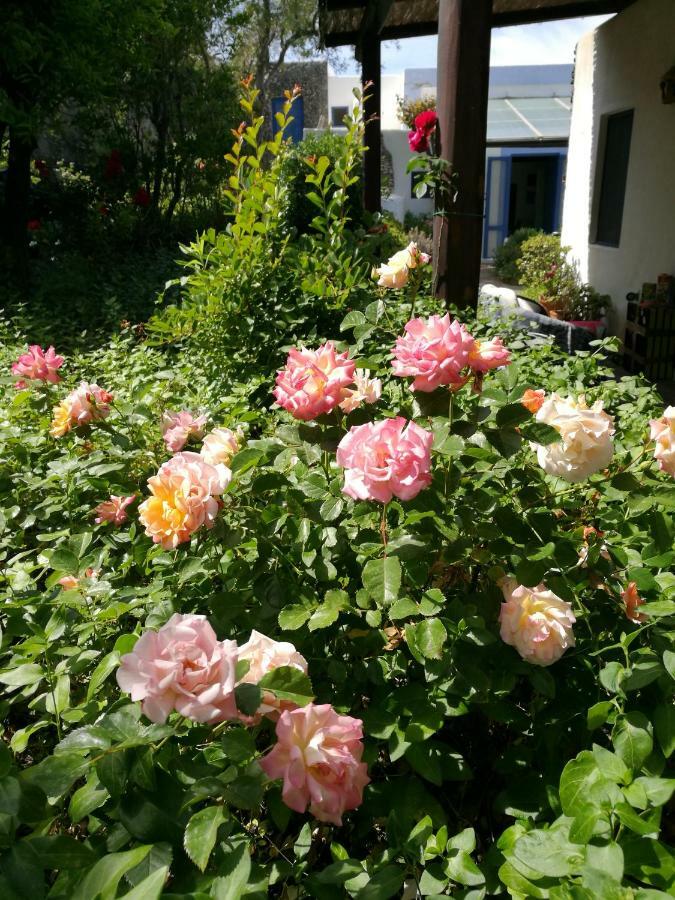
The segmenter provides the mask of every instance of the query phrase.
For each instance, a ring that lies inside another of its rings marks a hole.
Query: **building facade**
[[[675,274],[675,103],[665,103],[660,83],[675,64],[675,0],[639,0],[580,40],[577,48],[567,181],[564,205],[562,237],[579,263],[582,278],[613,299],[612,331],[622,336],[624,329],[627,292],[639,292],[643,284],[656,282],[660,273]]]

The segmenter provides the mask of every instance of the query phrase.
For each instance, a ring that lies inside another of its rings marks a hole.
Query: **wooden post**
[[[434,294],[448,304],[453,303],[460,307],[476,307],[479,285],[483,227],[485,166],[492,0],[439,0],[438,43],[438,85],[437,104],[439,139],[439,155],[450,162],[455,176],[456,199],[446,202],[445,215],[436,215],[434,221]],[[437,212],[442,202],[441,198],[437,200]]]
[[[381,46],[379,32],[370,30],[364,33],[361,47],[362,87],[372,82],[367,92],[369,97],[364,106],[364,113],[367,123],[365,127],[365,149],[363,172],[364,180],[363,191],[365,208],[370,212],[379,212],[381,208]]]

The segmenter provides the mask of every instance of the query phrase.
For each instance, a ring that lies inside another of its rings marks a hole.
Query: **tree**
[[[308,58],[319,54],[318,5],[316,0],[245,0],[236,3],[232,11],[221,23],[222,29],[219,35],[221,46],[241,74],[253,74],[256,87],[259,91],[258,104],[263,114],[268,113],[270,83],[291,52],[297,57]]]

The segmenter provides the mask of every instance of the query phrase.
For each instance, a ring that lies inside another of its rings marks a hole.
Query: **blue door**
[[[511,160],[510,156],[488,158],[483,245],[483,258],[493,258],[497,248],[503,244],[507,237],[509,212],[509,194],[511,175]]]

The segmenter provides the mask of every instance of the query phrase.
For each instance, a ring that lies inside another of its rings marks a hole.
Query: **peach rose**
[[[276,379],[276,386],[273,392],[278,404],[299,420],[311,420],[334,409],[343,399],[345,390],[354,380],[355,365],[346,352],[340,354],[336,351],[333,343],[329,341],[315,350],[309,350],[305,348],[291,350],[284,368],[278,371]]]
[[[504,346],[500,338],[496,338],[488,341],[483,341],[475,340],[472,348],[469,353],[468,364],[474,372],[484,373],[492,369],[508,365],[511,363],[510,351]]]
[[[664,414],[660,419],[650,420],[650,434],[651,440],[655,441],[654,457],[659,463],[659,469],[675,477],[675,406],[670,406],[665,409]]]
[[[258,684],[265,674],[279,667],[293,667],[307,674],[308,664],[304,657],[298,652],[293,644],[288,642],[278,642],[258,632],[253,630],[248,641],[239,647],[239,660],[246,660],[250,662],[249,670],[241,679],[239,683]],[[262,701],[255,718],[265,715],[271,718],[277,718],[281,710],[295,708],[296,704],[278,699],[273,693],[268,691],[263,693]]]
[[[179,412],[167,411],[162,414],[162,429],[163,439],[168,450],[173,453],[180,452],[190,437],[199,439],[203,436],[208,417],[207,415],[200,415],[196,417],[189,411],[183,410]]]
[[[632,622],[638,624],[648,620],[648,617],[642,613],[637,612],[639,606],[643,605],[645,601],[638,593],[636,582],[630,581],[621,593],[621,598],[624,604],[626,617]]]
[[[96,524],[100,524],[104,522],[109,522],[118,526],[124,523],[127,519],[126,508],[136,499],[136,494],[124,496],[111,495],[109,500],[103,502],[97,505],[95,511],[97,515],[95,519]]]
[[[54,408],[52,424],[50,428],[50,434],[57,438],[62,436],[75,427],[81,426],[105,419],[109,414],[112,395],[96,384],[92,384],[82,381],[78,388],[74,390]]]
[[[546,399],[536,414],[536,420],[552,426],[560,433],[562,441],[544,446],[534,444],[530,445],[537,450],[538,463],[548,474],[555,475],[573,483],[582,481],[592,474],[607,467],[612,459],[613,451],[612,436],[614,432],[613,419],[603,411],[602,401],[597,401],[589,409],[582,395],[577,402],[572,398],[563,399],[556,392]]]
[[[380,379],[370,379],[370,370],[366,369],[356,369],[354,377],[355,388],[348,388],[344,393],[344,399],[340,402],[339,406],[345,413],[349,413],[359,407],[362,403],[371,404],[375,403],[380,399],[382,391],[382,383]]]
[[[413,499],[423,489],[431,485],[430,462],[430,451],[433,440],[433,435],[413,422],[401,417],[397,417],[352,427],[338,445],[336,459],[338,465],[346,470],[343,492],[354,499],[371,500],[387,503],[395,496],[403,500]]]
[[[417,318],[410,320],[405,326],[405,335],[398,338],[393,352],[395,358],[392,363],[394,374],[401,377],[415,376],[410,389],[429,393],[442,385],[461,386],[467,380],[461,378],[460,373],[469,363],[469,356],[475,346],[475,341],[464,326],[455,320],[451,323],[448,313],[443,317],[433,315],[427,319]]]
[[[77,588],[79,584],[79,580],[76,576],[70,575],[66,575],[58,580],[58,584],[66,591],[73,590]]]
[[[309,807],[309,812],[320,821],[341,825],[344,812],[358,807],[362,803],[363,790],[369,781],[366,764],[361,762],[363,750],[361,720],[337,714],[330,704],[311,704],[291,711],[282,712],[276,726],[277,743],[268,754],[260,760],[260,765],[269,779],[283,779],[282,798],[287,807],[302,813]]]
[[[219,509],[219,503],[215,498],[222,493],[229,482],[230,472],[225,466],[211,466],[197,453],[187,451],[177,454],[161,466],[157,474],[148,480],[151,496],[139,506],[139,519],[145,527],[145,533],[165,549],[174,549],[180,544],[189,540],[192,534],[202,526],[212,528]]]
[[[411,242],[406,248],[396,253],[384,264],[372,270],[372,277],[378,279],[378,285],[389,288],[403,288],[407,283],[410,271],[422,265],[428,264],[430,260],[429,255],[420,251],[415,242]]]
[[[244,434],[239,428],[236,433],[226,427],[217,427],[204,438],[200,454],[208,464],[215,465],[221,464],[228,467],[233,456],[238,452]]]
[[[524,660],[536,665],[549,666],[558,660],[567,648],[576,646],[572,627],[576,620],[571,605],[546,588],[543,583],[532,589],[518,584],[514,579],[503,578],[500,585],[505,598],[500,610],[500,634],[505,643],[514,646]]]
[[[29,379],[49,382],[55,384],[62,380],[56,371],[64,364],[64,358],[56,353],[52,345],[45,351],[38,345],[30,345],[27,352],[19,356],[18,360],[12,365],[12,373]]]
[[[146,631],[141,636],[130,653],[123,655],[116,676],[121,690],[131,694],[132,701],[142,701],[141,707],[144,714],[154,723],[163,724],[172,710],[196,722],[213,723],[236,718],[237,712],[234,695],[237,646],[235,641],[219,641],[205,616],[175,614],[157,631]]]
[[[544,403],[546,395],[545,391],[541,389],[535,390],[527,389],[524,393],[520,401],[523,406],[532,414],[536,414]]]

